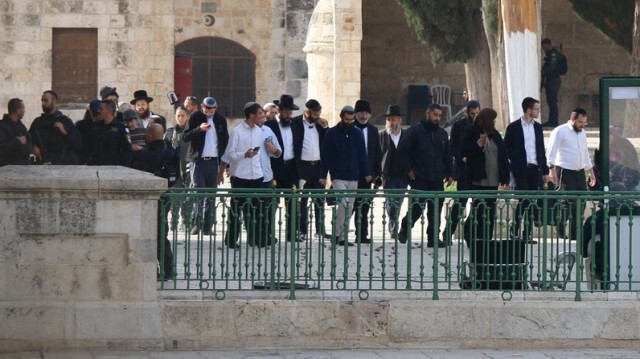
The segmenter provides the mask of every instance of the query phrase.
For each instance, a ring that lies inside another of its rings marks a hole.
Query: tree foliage
[[[585,21],[592,24],[606,36],[616,43],[624,48],[628,53],[632,53],[632,47],[634,16],[634,0],[617,0],[613,1],[591,0],[568,0],[574,12]]]
[[[479,28],[483,27],[481,13],[481,0],[396,0],[404,10],[408,25],[414,29],[419,40],[428,47],[433,63],[454,62],[458,61],[465,62],[474,56],[477,48],[476,37]]]

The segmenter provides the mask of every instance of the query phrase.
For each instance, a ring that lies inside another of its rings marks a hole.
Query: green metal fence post
[[[294,300],[296,299],[295,290],[295,282],[296,266],[293,264],[296,263],[296,247],[298,242],[297,237],[296,229],[297,207],[298,201],[300,197],[297,192],[295,186],[292,188],[291,199],[291,207],[290,216],[292,217],[290,220],[290,235],[293,237],[286,240],[290,240],[291,246],[290,245],[291,250],[290,255],[291,255],[290,262],[290,292],[289,299]]]

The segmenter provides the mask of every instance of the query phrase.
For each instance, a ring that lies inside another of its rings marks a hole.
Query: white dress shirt
[[[217,134],[215,130],[215,127],[213,123],[213,118],[207,118],[207,123],[211,126],[209,130],[205,132],[205,140],[201,157],[218,157],[218,143]]]
[[[280,130],[283,142],[283,160],[286,161],[294,159],[294,154],[293,137],[292,133],[291,126],[283,126],[278,117],[278,123]]]
[[[267,126],[262,125],[261,129],[262,135],[262,146],[259,153],[263,175],[263,182],[270,182],[273,178],[273,172],[271,166],[271,162],[270,158],[277,158],[281,153],[281,149],[278,141],[275,135],[271,129]],[[265,147],[265,142],[271,141],[276,147],[280,151],[277,156],[268,152]]]
[[[250,158],[244,157],[247,151],[256,147],[260,147],[260,151],[264,151],[263,146],[264,142],[262,138],[262,131],[260,127],[255,125],[251,128],[245,120],[231,132],[228,146],[225,152],[229,160],[231,176],[248,180],[254,180],[263,177],[261,161],[259,154]]]
[[[521,117],[521,123],[523,132],[524,142],[524,147],[526,152],[526,156],[527,164],[531,164],[538,165],[537,161],[536,150],[536,140],[534,126],[534,122],[533,118],[529,124],[525,123],[527,122]]]
[[[575,132],[570,121],[565,124],[557,127],[553,130],[550,136],[549,149],[547,155],[549,164],[563,168],[576,171],[581,170],[590,170],[593,166],[589,154],[587,144],[586,133],[583,129],[581,132]]]
[[[388,132],[390,137],[396,148],[397,150],[398,145],[401,135],[401,131],[399,130],[398,129],[397,133],[390,133]]]
[[[365,148],[365,152],[366,150],[368,154],[368,126],[364,128],[363,127],[362,131],[364,138]]]
[[[306,161],[316,161],[320,160],[320,150],[319,135],[318,131],[316,127],[317,123],[308,123],[303,117],[303,128],[304,130],[301,157],[301,160]]]

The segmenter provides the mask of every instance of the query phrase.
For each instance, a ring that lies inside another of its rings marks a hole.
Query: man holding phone
[[[193,163],[192,180],[194,187],[199,188],[217,188],[217,175],[219,159],[222,157],[229,141],[229,137],[226,120],[223,116],[216,112],[217,107],[217,103],[215,99],[211,97],[207,97],[202,101],[201,110],[193,112],[190,116],[188,130],[184,131],[183,140],[186,142],[190,142],[188,159]],[[209,199],[205,199],[204,205],[203,234],[207,235],[211,233],[212,218],[211,211],[212,206]],[[199,230],[196,212],[192,234],[197,234]]]
[[[263,181],[263,172],[259,152],[263,140],[260,126],[265,116],[262,106],[255,102],[249,102],[244,105],[245,120],[232,131],[224,156],[229,160],[232,188],[261,188]],[[251,245],[263,243],[257,238],[260,221],[256,217],[260,211],[254,210],[260,208],[260,199],[255,196],[248,198],[236,197],[232,196],[229,215],[230,223],[225,242],[231,248],[237,247],[241,223],[239,219],[241,212],[247,229],[247,242]]]

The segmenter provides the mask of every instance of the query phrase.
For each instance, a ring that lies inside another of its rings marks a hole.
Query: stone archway
[[[348,103],[352,105],[360,98],[361,72],[362,11],[362,0],[351,0],[338,2],[334,0],[320,0],[316,6],[309,25],[306,45],[303,50],[307,55],[308,77],[308,98],[316,98],[323,106],[323,117],[327,118],[332,123],[336,123],[338,110]]]
[[[224,115],[231,118],[244,118],[242,111],[244,103],[255,100],[256,96],[256,55],[243,46],[231,40],[217,37],[199,37],[180,42],[175,48],[177,53],[190,55],[192,59],[191,95],[197,96],[201,101],[204,97],[213,96],[219,104],[219,111]]]

